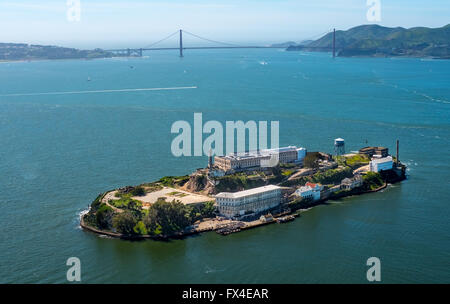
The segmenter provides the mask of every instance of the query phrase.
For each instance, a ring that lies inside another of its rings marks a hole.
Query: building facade
[[[226,172],[231,171],[241,171],[257,169],[262,167],[263,162],[269,163],[270,159],[278,156],[278,161],[281,163],[292,163],[297,162],[301,163],[306,155],[306,148],[298,148],[294,146],[287,147],[272,149],[265,149],[256,151],[252,151],[244,153],[235,153],[224,156],[215,156],[214,161],[214,166],[217,168]]]
[[[369,171],[375,172],[379,172],[383,170],[389,170],[393,168],[393,160],[392,156],[386,156],[388,157],[378,158],[372,159],[369,164]]]
[[[388,148],[382,147],[364,147],[359,150],[359,154],[363,154],[366,155],[371,158],[372,157],[375,155],[376,155],[379,157],[387,157],[388,155]]]
[[[297,195],[305,199],[311,199],[315,201],[320,199],[321,197],[321,191],[323,190],[323,186],[319,184],[316,184],[308,182],[303,186],[297,189],[295,192]]]
[[[276,207],[281,204],[282,196],[281,187],[273,185],[269,185],[260,187],[233,193],[225,192],[220,193],[215,196],[218,209],[220,214],[228,218],[232,218],[242,216],[249,213],[259,213]]]
[[[351,190],[358,187],[362,186],[363,182],[362,176],[361,175],[357,175],[352,178],[346,178],[341,181],[341,189],[347,190]]]

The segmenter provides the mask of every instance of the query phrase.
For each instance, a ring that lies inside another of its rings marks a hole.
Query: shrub
[[[123,234],[130,235],[135,234],[134,226],[135,227],[137,223],[137,221],[133,214],[129,211],[123,211],[125,212],[118,213],[113,219],[113,227],[119,232]]]
[[[145,195],[145,191],[143,187],[139,186],[136,187],[130,192],[132,196],[143,196]]]
[[[102,203],[96,212],[96,219],[97,227],[98,227],[102,229],[110,229],[112,225],[112,220],[114,213],[113,209],[109,206],[103,203]]]
[[[384,184],[384,182],[380,174],[376,172],[367,172],[363,177],[363,186],[365,190],[374,190],[380,187]]]
[[[136,225],[135,225],[133,229],[134,233],[141,235],[145,235],[147,234],[147,230],[143,221],[138,221]]]
[[[189,214],[190,209],[188,209],[185,205],[178,201],[167,202],[164,200],[158,199],[155,203],[151,205],[148,211],[148,215],[144,217],[144,222],[149,233],[158,235],[159,234],[170,235],[176,232],[182,231],[186,227],[191,224],[191,220]]]

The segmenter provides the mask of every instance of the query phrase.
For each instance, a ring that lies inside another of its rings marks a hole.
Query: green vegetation
[[[108,201],[108,203],[117,208],[124,209],[129,208],[129,204],[142,205],[142,203],[138,201],[134,200],[129,197],[126,197],[115,200],[117,199],[112,199]],[[133,205],[132,207],[134,207]]]
[[[218,183],[216,185],[216,192],[233,192],[263,186],[267,183],[263,178],[250,178],[244,173],[237,173],[232,175],[228,175],[221,177],[217,178]]]
[[[319,183],[325,185],[330,184],[339,184],[342,179],[353,176],[353,170],[349,167],[345,167],[343,168],[329,169],[323,172],[317,172],[310,176],[305,176],[297,178],[293,180],[287,181],[280,183],[281,186],[287,186],[285,187],[304,185],[308,182]]]
[[[342,179],[353,176],[353,172],[351,168],[350,167],[346,167],[344,168],[330,169],[323,172],[318,172],[311,176],[310,179],[311,182],[323,184],[339,184]]]
[[[305,168],[318,168],[319,166],[318,162],[321,158],[321,156],[319,152],[308,152],[305,157],[303,161],[303,164]]]
[[[114,214],[113,209],[109,206],[103,203],[102,203],[96,212],[96,219],[97,227],[101,228],[102,229],[108,229],[111,227],[113,215]]]
[[[147,235],[148,233],[145,224],[144,225],[143,221],[138,221],[136,225],[134,226],[133,230],[135,234],[142,235]]]
[[[282,175],[286,177],[288,177],[294,173],[294,170],[282,170]]]
[[[18,43],[0,43],[0,60],[25,60],[58,59],[81,59],[106,58],[113,57],[113,53],[99,49],[89,50],[81,50],[73,48],[69,48],[53,46],[33,45]]]
[[[190,179],[189,175],[184,175],[186,176],[167,176],[160,179],[159,182],[163,185],[167,187],[182,186]]]
[[[143,220],[149,234],[154,235],[172,235],[173,233],[182,231],[186,227],[193,223],[189,217],[189,209],[185,205],[178,201],[167,202],[160,199],[150,206],[148,214]]]
[[[214,205],[216,203],[213,201],[212,201],[200,204],[192,204],[187,206],[189,214],[189,217],[192,223],[193,222],[205,218],[210,218],[215,216],[215,211],[216,209]]]
[[[374,190],[380,187],[384,184],[384,182],[380,174],[376,172],[367,172],[363,177],[363,189],[368,190]]]
[[[138,221],[137,220],[133,213],[129,211],[125,211],[115,215],[113,219],[113,226],[116,230],[118,232],[127,235],[131,235],[135,234],[135,230],[134,229]]]
[[[145,195],[145,191],[143,187],[142,186],[138,186],[136,187],[130,192],[132,196],[143,196]]]
[[[360,154],[356,154],[356,155],[349,157],[348,156],[345,160],[345,163],[353,169],[369,164],[370,160],[368,156]]]
[[[436,28],[416,27],[408,29],[400,27],[392,28],[375,25],[363,25],[352,28],[346,31],[336,31],[336,48],[339,56],[349,57],[354,56],[408,56],[421,57],[450,58],[450,24],[440,28]],[[316,50],[320,48],[325,51],[331,49],[333,41],[333,35],[330,33],[321,38],[308,44],[306,48],[299,46],[291,46],[286,50]]]

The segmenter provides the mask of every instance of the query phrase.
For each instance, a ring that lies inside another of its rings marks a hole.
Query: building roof
[[[232,193],[230,192],[221,192],[214,197],[219,198],[238,198],[252,195],[278,189],[281,189],[281,187],[274,185],[266,185],[268,186],[264,186],[247,190]]]
[[[371,160],[371,163],[379,163],[377,164],[381,163],[392,162],[393,160],[392,156],[386,156],[388,157],[380,158],[376,158]]]
[[[304,185],[306,186],[310,186],[308,187],[315,188],[317,186],[321,186],[319,184],[311,183],[312,182],[308,182]]]
[[[364,147],[360,149],[359,148],[359,152],[362,152],[374,150],[386,150],[389,148],[378,146],[366,146],[368,147]]]
[[[220,156],[218,157],[229,159],[241,160],[244,159],[250,159],[258,157],[268,157],[274,154],[285,152],[293,151],[297,152],[298,148],[295,146],[286,146],[288,147],[284,147],[269,149],[264,149],[239,153],[232,153],[225,156]]]

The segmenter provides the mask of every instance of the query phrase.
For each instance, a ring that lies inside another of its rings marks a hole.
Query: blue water
[[[81,258],[83,283],[309,283],[366,282],[366,260],[373,255],[381,259],[382,283],[450,282],[449,163],[450,135],[450,60],[348,58],[331,59],[329,54],[288,52],[269,50],[216,50],[188,51],[182,59],[174,52],[147,53],[148,57],[131,59],[78,60],[0,63],[0,239],[0,282],[43,283],[66,283],[66,260],[73,256]],[[378,193],[349,198],[310,210],[290,224],[268,226],[224,237],[214,233],[168,242],[131,242],[100,237],[79,229],[79,215],[99,193],[115,187],[151,181],[165,175],[183,175],[206,165],[207,157],[174,157],[169,149],[174,135],[169,132],[173,122],[179,120],[193,121],[193,112],[203,112],[203,120],[280,121],[280,144],[303,146],[310,151],[333,152],[333,138],[344,137],[347,151],[355,150],[367,144],[388,146],[393,153],[396,138],[400,140],[400,159],[409,166],[407,180]],[[64,95],[4,96],[8,94],[161,87],[198,86],[193,90]]]

